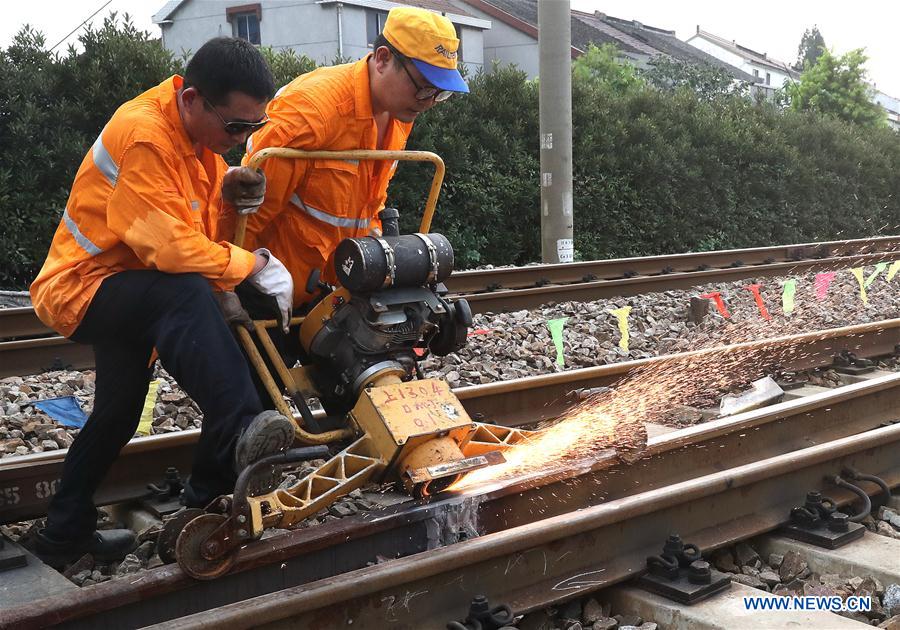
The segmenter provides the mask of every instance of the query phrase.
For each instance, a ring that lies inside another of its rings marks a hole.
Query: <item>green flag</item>
[[[795,306],[794,301],[796,290],[796,280],[791,279],[784,282],[783,287],[782,301],[784,314],[789,314],[793,311]]]
[[[569,317],[564,317],[562,318],[547,320],[547,325],[550,331],[552,339],[557,351],[556,362],[558,366],[564,366],[565,364],[563,349],[563,328]]]

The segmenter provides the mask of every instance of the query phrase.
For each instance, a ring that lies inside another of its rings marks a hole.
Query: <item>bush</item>
[[[642,86],[604,70],[573,77],[573,125],[575,248],[583,259],[645,255],[859,237],[897,229],[899,179],[892,175],[900,166],[898,134],[886,128],[866,128],[819,113],[784,111],[772,104],[754,102],[744,96],[744,90],[726,85],[707,70],[656,67]],[[455,243],[459,268],[482,264],[521,264],[540,259],[538,119],[536,89],[522,74],[508,68],[472,78],[470,96],[455,99],[430,111],[416,124],[408,146],[438,152],[448,164],[448,176],[434,226]],[[426,172],[420,167],[403,167],[393,182],[388,199],[407,213],[424,201]],[[667,76],[681,77],[680,82],[662,80]]]
[[[854,124],[822,111],[785,111],[770,103],[752,103],[712,70],[659,63],[642,73],[615,67],[615,52],[607,48],[593,50],[576,69],[573,81],[575,248],[582,258],[606,258],[867,236],[897,230],[900,191],[900,144],[898,134],[882,126]],[[70,48],[65,55],[50,54],[41,35],[25,27],[0,57],[0,195],[0,286],[25,289],[41,266],[79,163],[112,113],[123,102],[180,70],[183,60],[176,60],[154,39],[113,15],[101,28],[81,35],[82,53]],[[434,151],[444,158],[448,170],[433,227],[454,242],[458,269],[479,264],[522,264],[540,259],[538,89],[523,73],[509,66],[469,76],[471,92],[433,108],[416,123],[408,148]],[[417,229],[433,172],[429,164],[401,164],[387,200],[401,210],[403,230]],[[286,51],[263,50],[280,87],[315,66],[308,58]]]

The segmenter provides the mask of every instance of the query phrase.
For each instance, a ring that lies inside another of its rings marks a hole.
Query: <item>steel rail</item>
[[[474,313],[497,312],[534,308],[548,302],[581,301],[691,288],[705,284],[734,281],[751,277],[766,277],[803,272],[816,272],[881,262],[900,250],[900,236],[878,238],[648,257],[459,272],[451,276],[446,284],[452,295],[467,299]],[[0,377],[36,373],[53,369],[88,369],[94,366],[92,349],[56,335],[39,321],[30,307],[0,309],[0,339],[13,341],[0,341]]]
[[[57,335],[47,337],[0,342],[0,378],[11,376],[19,376],[42,373],[55,370],[79,370],[94,369],[94,354],[91,346],[72,342],[67,338]]]
[[[691,362],[720,352],[745,353],[763,367],[761,354],[782,347],[793,347],[795,351],[779,358],[778,365],[785,370],[799,370],[828,365],[834,355],[848,349],[862,356],[889,355],[900,342],[900,319],[890,320],[677,354],[612,364],[514,380],[459,388],[454,391],[472,418],[509,426],[519,426],[557,417],[573,405],[572,391],[614,385],[628,374]],[[174,466],[184,473],[189,470],[194,446],[199,438],[199,429],[133,439],[123,450],[95,496],[99,505],[145,496],[147,484],[162,480],[167,466]],[[0,467],[0,522],[12,522],[44,515],[51,493],[46,490],[58,484],[66,449],[1,459]],[[16,497],[17,501],[3,500],[4,492]]]
[[[786,522],[790,509],[802,499],[799,489],[820,488],[848,503],[851,497],[824,488],[823,479],[851,464],[875,471],[893,485],[900,484],[900,463],[895,455],[900,442],[900,425],[893,425],[594,506],[310,583],[291,587],[151,627],[172,629],[231,628],[297,628],[346,627],[350,625],[426,630],[444,627],[448,620],[464,617],[469,599],[479,594],[488,596],[490,601],[508,603],[516,612],[526,612],[571,599],[641,574],[647,556],[659,553],[660,542],[673,531],[707,551],[769,531]]]
[[[888,253],[881,253],[852,255],[841,258],[829,258],[710,269],[647,275],[638,275],[605,280],[580,281],[571,283],[463,294],[459,295],[469,301],[473,313],[499,312],[535,308],[548,302],[587,301],[693,288],[702,285],[737,281],[744,279],[829,271],[850,267],[862,266],[890,260],[892,255]]]
[[[4,339],[41,336],[45,336],[54,332],[39,320],[32,306],[23,306],[10,308],[0,309],[0,320],[3,324],[0,328],[0,338]]]
[[[805,259],[831,259],[835,261],[846,256],[900,251],[900,235],[875,238],[712,251],[616,259],[597,260],[573,263],[525,266],[455,272],[445,284],[452,293],[463,294],[485,291],[495,287],[510,289],[534,287],[541,283],[566,284],[584,282],[586,278],[609,280],[635,275],[656,275],[718,268],[747,267],[777,263],[796,263]]]
[[[565,474],[522,479],[465,496],[441,496],[427,505],[410,503],[270,538],[241,549],[233,573],[213,582],[193,582],[175,564],[142,573],[137,580],[115,580],[80,590],[72,595],[44,599],[0,613],[0,623],[23,629],[65,622],[66,627],[117,628],[160,622],[252,597],[261,615],[249,623],[263,623],[274,616],[267,594],[276,592],[294,614],[315,609],[320,628],[344,625],[340,615],[366,609],[367,617],[354,619],[363,627],[384,627],[390,604],[422,588],[403,589],[393,581],[439,577],[443,589],[424,587],[440,596],[426,619],[398,619],[398,628],[425,628],[463,616],[468,598],[481,592],[523,611],[549,603],[545,596],[570,597],[633,574],[669,533],[677,532],[706,549],[747,537],[784,521],[794,503],[801,503],[807,489],[821,488],[824,474],[839,472],[842,463],[885,477],[893,486],[900,481],[896,452],[900,424],[880,425],[894,418],[900,398],[900,375],[891,375],[650,439],[646,456],[631,466],[604,450],[586,470],[569,469]],[[366,602],[345,602],[336,618],[324,607],[350,595],[339,584],[360,585],[354,592]],[[812,465],[817,461],[825,467],[786,478],[767,477],[767,471],[794,471],[792,462]],[[483,537],[427,554],[421,553],[447,542],[467,528]],[[225,606],[221,619],[242,628],[247,610]],[[366,563],[378,555],[404,558],[366,569]],[[602,570],[598,578],[576,582],[571,577]],[[441,572],[456,566],[453,576]],[[402,606],[394,612],[410,615]],[[649,517],[647,525],[634,519]],[[541,580],[539,588],[527,581]],[[766,482],[754,488],[754,479]]]

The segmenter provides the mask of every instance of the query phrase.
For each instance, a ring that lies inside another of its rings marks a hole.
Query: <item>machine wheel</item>
[[[227,521],[227,517],[219,514],[203,514],[198,516],[185,525],[178,537],[176,545],[176,557],[180,566],[187,574],[196,579],[203,580],[211,580],[225,574],[233,566],[236,556],[236,550],[230,551],[215,560],[207,560],[201,553],[202,546],[211,534]]]
[[[198,508],[186,508],[174,514],[166,520],[159,534],[157,541],[157,551],[160,558],[164,564],[170,564],[176,562],[176,543],[180,533],[189,522],[195,518],[202,515],[204,511]]]
[[[433,496],[446,490],[462,477],[462,475],[452,475],[450,476],[421,482],[415,485],[412,490],[413,497],[418,500],[424,500],[429,499]]]

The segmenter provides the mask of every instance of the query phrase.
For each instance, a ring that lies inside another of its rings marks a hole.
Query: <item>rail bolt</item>
[[[684,550],[684,543],[678,534],[670,534],[664,544],[663,553],[668,555],[679,556]]]
[[[709,562],[698,560],[691,563],[688,569],[688,580],[693,584],[707,584],[711,583],[711,572]]]
[[[835,512],[829,515],[828,524],[828,530],[835,532],[848,532],[850,519],[847,514],[840,512]]]
[[[470,604],[470,616],[472,616],[489,613],[490,609],[489,602],[485,596],[480,595],[473,598]]]

